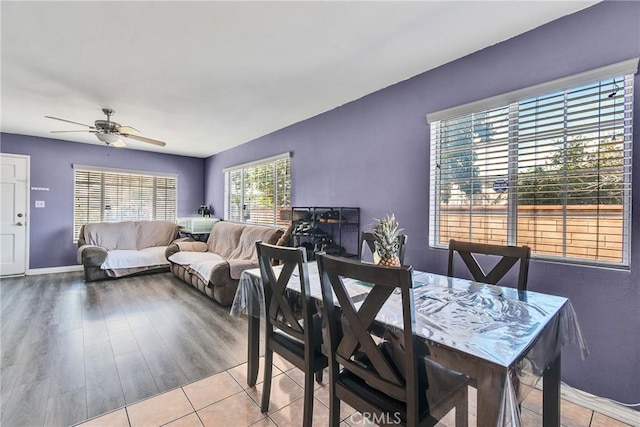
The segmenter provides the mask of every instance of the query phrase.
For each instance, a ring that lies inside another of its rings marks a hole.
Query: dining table
[[[542,377],[543,409],[543,426],[560,426],[561,351],[566,344],[579,345],[583,359],[588,355],[588,349],[581,332],[577,317],[570,301],[564,297],[481,283],[469,280],[413,270],[415,334],[430,358],[449,368],[468,375],[477,391],[477,426],[521,426],[520,404]],[[230,312],[233,315],[248,315],[248,349],[247,382],[250,387],[256,384],[259,365],[260,328],[265,316],[264,292],[259,268],[245,270],[242,274]],[[376,318],[376,323],[389,330],[402,328],[402,311],[400,294],[392,294]],[[308,262],[308,276],[311,296],[320,308],[322,300],[320,277],[316,262]],[[369,284],[345,279],[345,284],[354,301],[362,302],[371,288]],[[300,287],[297,275],[293,275],[288,286],[291,295],[299,295]]]

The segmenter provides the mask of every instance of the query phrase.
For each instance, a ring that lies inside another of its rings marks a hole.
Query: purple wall
[[[224,208],[223,168],[288,151],[292,151],[292,201],[294,205],[360,206],[363,227],[389,212],[394,212],[409,237],[406,261],[418,269],[441,273],[446,269],[446,251],[428,249],[429,129],[424,116],[432,112],[640,56],[640,2],[605,2],[372,94],[323,114],[206,159],[205,164],[205,200],[220,214]],[[640,185],[635,185],[633,191],[632,267],[630,272],[532,261],[528,289],[568,297],[575,308],[591,353],[586,361],[581,360],[576,346],[568,346],[563,353],[563,381],[581,390],[628,403],[640,402],[640,342],[638,333],[640,323]],[[636,91],[634,129],[634,183],[640,183],[640,78],[636,75]]]
[[[178,174],[178,216],[195,216],[198,207],[203,203],[203,179],[204,159],[171,155],[85,144],[59,140],[3,133],[1,137],[0,151],[4,153],[29,155],[31,172],[30,183],[31,187],[47,187],[50,191],[30,191],[30,250],[29,269],[77,265],[76,256],[77,245],[73,241],[73,210],[74,200],[73,193],[74,183],[73,164],[129,169]],[[34,208],[34,200],[45,200],[45,208]]]

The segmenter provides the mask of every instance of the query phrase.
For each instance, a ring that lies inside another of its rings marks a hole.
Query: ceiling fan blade
[[[117,127],[116,130],[119,133],[129,135],[134,133],[138,133],[141,132],[137,129],[133,127],[129,126],[119,126],[121,127]]]
[[[62,133],[79,132],[93,132],[93,130],[89,129],[87,130],[74,130],[56,131],[49,131],[52,133]]]
[[[46,118],[57,120],[70,123],[79,125],[87,127],[93,129],[95,129],[94,126],[89,125],[77,122],[59,118],[50,116],[43,116]]]
[[[122,136],[136,140],[156,145],[162,147],[166,146],[166,143],[161,141],[148,138],[136,135],[125,134],[123,133],[120,135]]]

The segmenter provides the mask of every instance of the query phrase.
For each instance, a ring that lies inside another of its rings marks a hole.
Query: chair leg
[[[330,422],[329,427],[339,427],[340,423],[340,400],[337,398],[335,396],[330,388]]]
[[[261,408],[261,413],[267,413],[269,408],[272,374],[273,356],[273,352],[267,344],[265,351],[264,375]]]
[[[305,373],[304,401],[303,427],[311,427],[312,425],[314,397],[314,380],[313,382],[314,375],[309,366],[308,369]]]
[[[461,399],[455,408],[455,423],[456,427],[462,427],[468,425],[468,386],[463,390]]]
[[[318,370],[320,371],[316,371],[315,376],[316,382],[318,383],[322,383],[323,377],[323,370]]]

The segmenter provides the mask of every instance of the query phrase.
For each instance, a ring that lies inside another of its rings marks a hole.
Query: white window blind
[[[291,185],[290,172],[290,155],[286,154],[231,168],[225,169],[225,220],[270,225],[285,225],[289,222],[288,217],[290,210],[290,189]]]
[[[630,255],[633,75],[627,74],[521,99],[479,111],[432,121],[431,126],[431,177],[430,244],[435,247],[446,247],[451,238],[477,242],[531,246],[534,257],[588,264],[628,267]]]
[[[77,240],[81,226],[89,222],[114,222],[132,220],[159,220],[174,221],[176,217],[177,201],[177,176],[158,175],[125,171],[110,170],[75,165],[74,170],[74,196],[75,200],[74,209],[74,240]]]

